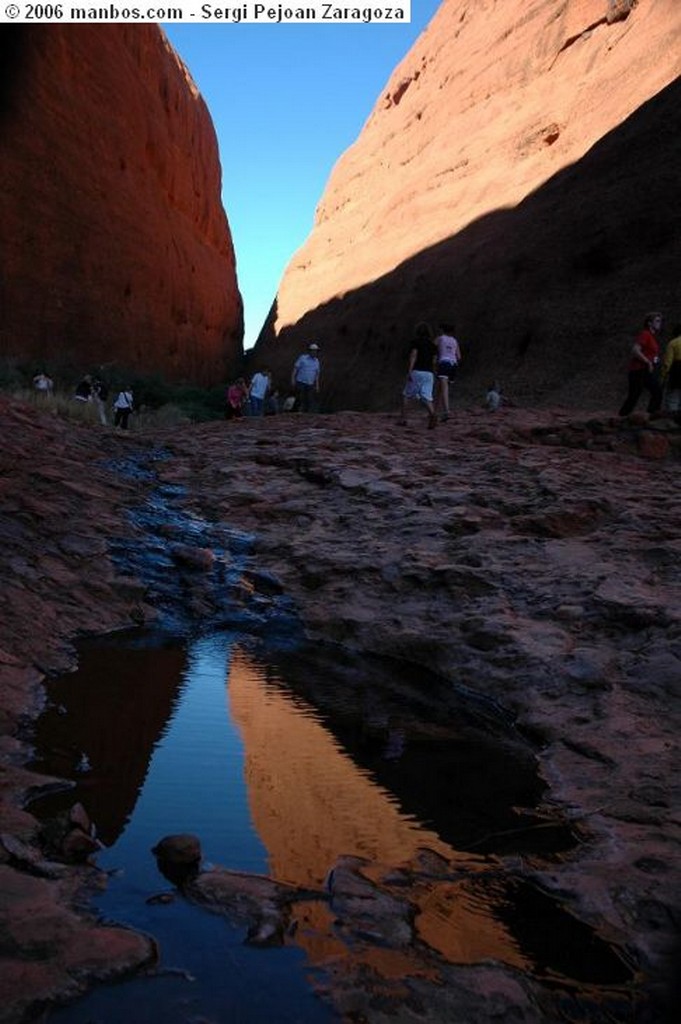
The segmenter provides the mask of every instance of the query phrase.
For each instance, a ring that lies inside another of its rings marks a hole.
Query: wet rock
[[[172,558],[178,563],[189,568],[204,571],[208,571],[212,569],[215,563],[215,556],[214,552],[206,548],[194,547],[182,544],[172,544],[170,550]]]
[[[95,853],[102,849],[102,843],[92,836],[78,828],[73,828],[66,835],[62,841],[61,846],[61,851],[62,855],[68,862],[75,863],[84,863]]]
[[[67,869],[64,865],[45,859],[39,850],[9,834],[0,834],[0,852],[5,863],[12,862],[22,869],[31,871],[33,874],[47,878],[58,878],[66,873]]]
[[[84,833],[91,833],[93,829],[93,824],[85,809],[81,803],[76,803],[71,808],[69,812],[69,820],[74,826],[78,826]]]
[[[414,908],[408,901],[399,899],[378,887],[360,873],[364,862],[354,857],[340,857],[327,877],[327,886],[331,899],[331,908],[337,918],[337,925],[344,930],[368,941],[395,947],[410,946],[414,937],[413,926]]]
[[[173,865],[185,865],[200,862],[202,855],[200,840],[193,834],[172,834],[164,837],[152,848],[152,852],[158,859]]]
[[[242,579],[246,584],[250,586],[258,593],[268,595],[278,595],[283,593],[283,587],[281,582],[273,573],[269,573],[265,571],[253,571],[249,570],[243,574]]]
[[[213,912],[225,915],[235,922],[247,925],[246,943],[257,946],[282,945],[290,922],[290,904],[298,898],[306,898],[307,894],[292,887],[282,885],[268,878],[217,868],[211,871],[200,873],[183,887],[183,896]]]

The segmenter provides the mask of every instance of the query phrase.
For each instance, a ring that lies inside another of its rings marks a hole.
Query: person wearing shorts
[[[439,411],[442,422],[448,421],[449,415],[449,388],[456,378],[461,356],[460,346],[454,335],[455,328],[452,324],[443,322],[440,326],[440,333],[435,340],[435,344],[437,351],[437,385],[436,406]]]
[[[433,401],[435,352],[431,327],[423,322],[416,325],[413,337],[409,349],[407,378],[402,394],[402,408],[400,424],[406,425],[407,420],[408,400],[415,399],[425,405],[428,411],[428,428],[433,429],[437,423]]]

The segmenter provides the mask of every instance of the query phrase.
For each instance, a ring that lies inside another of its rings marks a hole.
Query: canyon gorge
[[[255,827],[271,844],[272,869],[303,890],[330,868],[323,905],[287,924],[279,943],[309,954],[326,1007],[346,1023],[670,1024],[677,1019],[681,863],[679,856],[681,609],[678,479],[681,431],[672,418],[616,417],[633,333],[652,306],[680,320],[681,6],[676,0],[448,0],[393,74],[355,144],[339,159],[319,204],[313,233],[291,261],[255,349],[244,363],[236,257],[220,196],[221,172],[210,114],[184,66],[156,25],[54,26],[16,30],[14,59],[3,79],[0,212],[4,246],[0,356],[70,368],[102,364],[207,384],[266,363],[283,386],[296,354],[313,339],[321,346],[323,415],[283,415],[171,426],[134,416],[128,432],[70,419],[47,399],[0,395],[0,1023],[38,1021],[104,983],[140,976],[154,985],[164,956],[154,934],[98,917],[92,903],[111,881],[95,856],[127,826],[151,748],[171,714],[175,690],[146,718],[143,701],[89,700],[54,713],[80,719],[84,737],[99,712],[102,760],[115,762],[123,733],[113,821],[74,803],[57,843],[33,801],[65,790],[69,781],[34,765],[36,730],[53,679],[76,670],[81,639],[157,630],[174,613],[186,632],[250,627],[262,637],[277,629],[278,600],[287,608],[285,641],[327,649],[346,673],[311,683],[304,697],[333,716],[336,683],[362,705],[352,657],[390,658],[423,680],[418,698],[436,709],[429,735],[448,746],[456,730],[455,704],[468,699],[513,733],[503,741],[539,779],[534,806],[512,805],[509,848],[454,847],[432,827],[425,850],[362,778],[366,815],[386,822],[384,850],[362,862],[320,842],[314,826],[324,815],[299,797],[306,780],[296,755],[304,746],[321,765],[329,736],[297,721],[283,732],[281,702],[263,688],[264,715],[254,717],[247,697],[255,672],[247,654],[235,659],[232,701],[249,748],[246,764]],[[471,910],[480,892],[503,876],[506,887],[540,895],[592,940],[618,967],[604,982],[583,984],[526,966],[520,942],[506,960],[489,951],[511,930],[503,897],[481,931]],[[450,419],[427,432],[424,413],[398,427],[395,415],[412,324],[454,319],[465,357]],[[183,894],[211,907],[234,880],[222,868]],[[499,377],[516,404],[491,413],[478,401],[490,377]],[[544,831],[571,839],[556,849],[526,851],[517,835]],[[407,754],[393,734],[390,756],[410,794]],[[455,819],[470,787],[463,771],[453,798]],[[159,522],[160,495],[174,506],[177,522]],[[143,906],[159,898],[157,879],[135,898]],[[186,656],[170,650],[164,659],[179,678]],[[257,949],[264,985],[271,949]],[[343,820],[338,833],[350,843],[356,822]],[[182,964],[172,964],[178,984],[192,986]],[[155,681],[143,658],[139,687]],[[308,878],[300,853],[318,858]]]
[[[312,232],[285,270],[270,317],[256,345],[256,357],[284,376],[298,351],[314,340],[321,346],[328,407],[394,409],[404,375],[408,343],[416,321],[453,320],[464,353],[458,395],[469,400],[497,376],[520,401],[601,406],[625,364],[631,340],[649,309],[662,308],[671,320],[681,319],[677,286],[681,231],[676,179],[681,157],[681,7],[673,0],[484,0],[445,0],[424,32],[391,77],[355,143],[338,160],[319,203]]]

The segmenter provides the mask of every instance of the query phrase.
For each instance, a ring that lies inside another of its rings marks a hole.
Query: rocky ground
[[[92,921],[82,894],[100,879],[93,867],[50,854],[40,847],[38,825],[25,804],[52,782],[28,770],[27,725],[40,709],[44,676],[74,666],[73,639],[151,620],[158,613],[144,584],[112,559],[112,548],[134,542],[136,528],[124,511],[142,504],[152,485],[147,475],[125,472],[126,461],[162,446],[169,455],[153,464],[162,483],[182,486],[186,509],[212,524],[226,523],[256,534],[251,564],[267,580],[274,574],[294,601],[308,634],[361,650],[398,655],[501,702],[536,746],[552,805],[578,824],[584,840],[570,857],[538,872],[538,881],[625,952],[636,969],[641,1021],[661,1021],[660,997],[675,969],[679,920],[679,761],[676,753],[681,667],[678,466],[681,432],[668,421],[619,420],[555,410],[460,411],[431,433],[419,413],[403,428],[389,415],[286,416],[125,435],[64,422],[30,406],[4,399],[0,403],[3,438],[1,489],[0,762],[0,1021],[17,1021],[43,1002],[71,997],[90,983],[154,963],[153,940]],[[429,1016],[427,983],[414,982],[422,1015],[412,1007],[402,1020],[449,1019],[477,989],[489,1009],[467,1012],[461,1020],[549,1020],[530,990],[488,964],[482,972],[451,967],[449,1016]],[[211,568],[212,554],[205,544],[176,551],[178,565],[198,576]],[[195,608],[211,611],[198,586],[193,589]]]

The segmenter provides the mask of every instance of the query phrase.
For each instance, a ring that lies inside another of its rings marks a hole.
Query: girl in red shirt
[[[644,389],[649,393],[648,414],[654,414],[660,410],[662,402],[662,388],[658,378],[658,370],[660,359],[660,348],[658,339],[662,325],[662,317],[660,313],[651,313],[644,320],[643,330],[639,333],[633,346],[628,369],[628,394],[619,412],[619,416],[627,416],[633,411]]]

